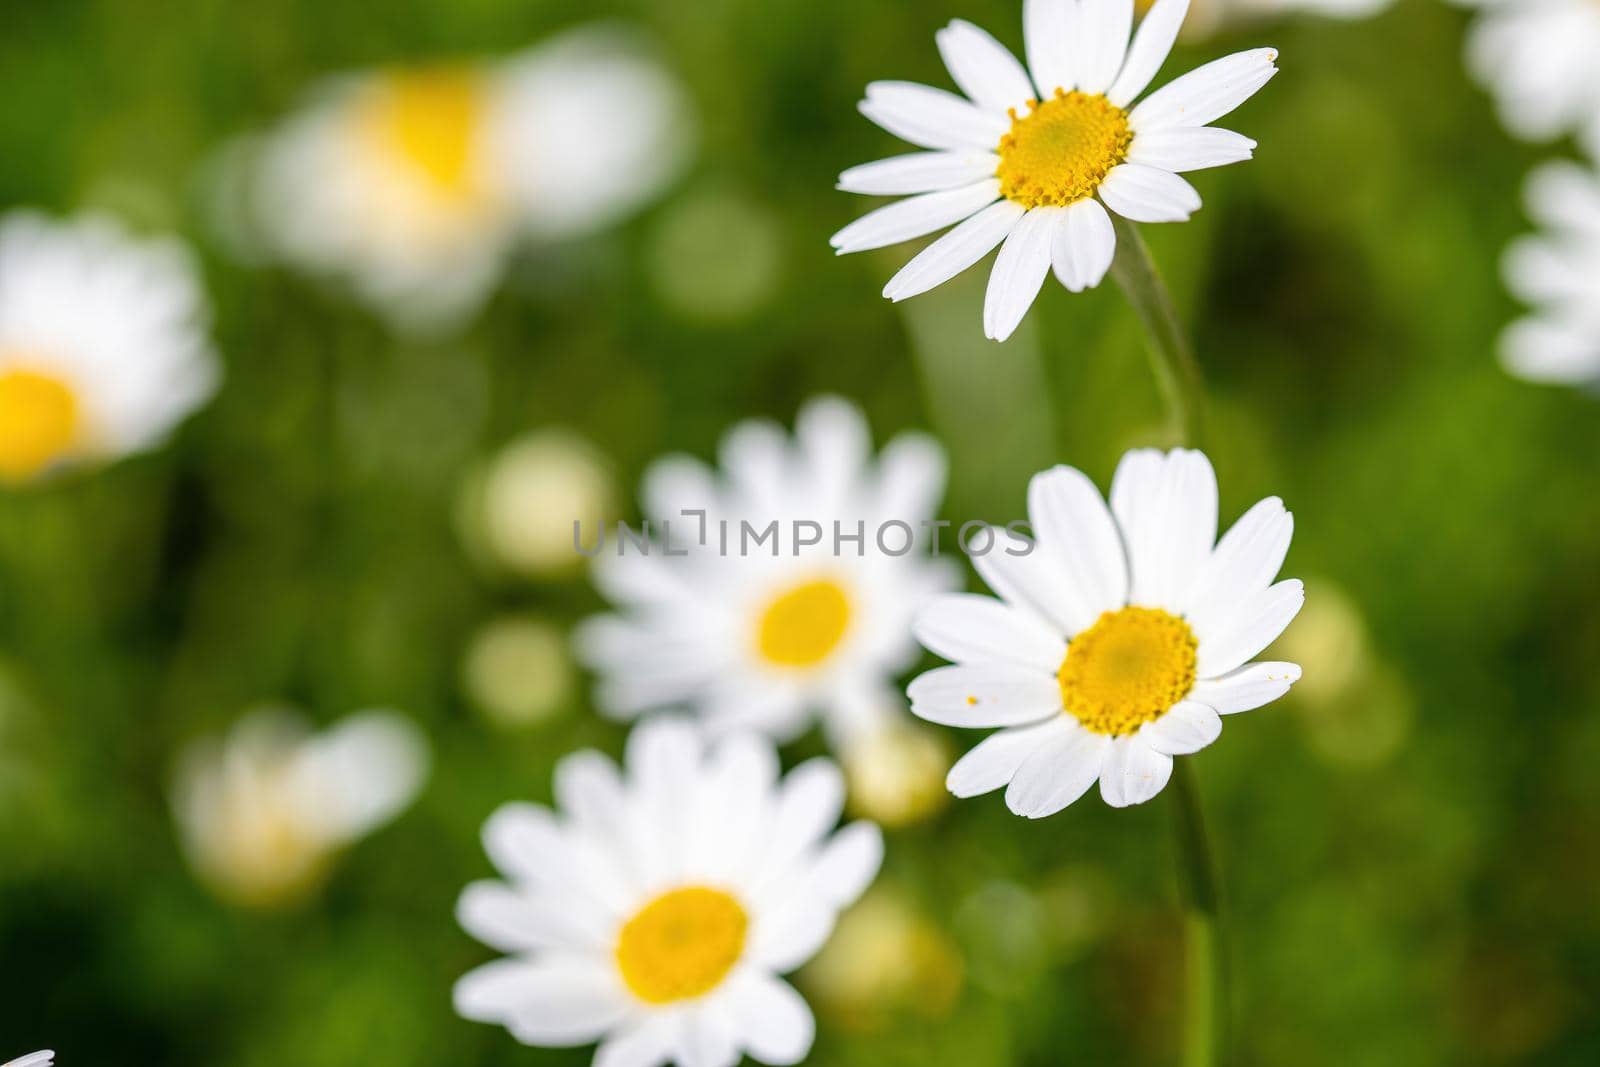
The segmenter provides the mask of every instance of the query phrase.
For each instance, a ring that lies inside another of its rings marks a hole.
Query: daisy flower
[[[1254,709],[1282,696],[1301,673],[1294,663],[1249,662],[1286,628],[1304,601],[1301,581],[1273,582],[1291,542],[1293,519],[1276,497],[1259,501],[1217,542],[1218,495],[1213,468],[1199,451],[1128,452],[1114,476],[1109,509],[1090,479],[1065,465],[1037,474],[1028,487],[1028,513],[1037,541],[1025,556],[998,552],[973,557],[980,574],[1001,599],[956,594],[934,601],[917,617],[917,635],[929,649],[956,663],[921,675],[909,687],[914,713],[930,721],[956,727],[998,729],[957,762],[946,780],[951,793],[966,798],[1006,787],[1006,804],[1016,814],[1035,819],[1057,813],[1099,781],[1102,799],[1116,807],[1145,802],[1161,791],[1172,772],[1172,756],[1197,752],[1219,737],[1222,715]]]
[[[1481,10],[1467,41],[1467,64],[1474,77],[1496,98],[1503,123],[1519,138],[1545,142],[1570,132],[1585,137],[1591,149],[1600,153],[1600,68],[1593,60],[1600,51],[1600,5],[1593,0],[1458,0]]]
[[[8,1062],[2,1067],[51,1067],[54,1063],[54,1055],[53,1051],[46,1050],[33,1053]]]
[[[1569,162],[1554,162],[1535,169],[1526,187],[1527,211],[1547,232],[1522,238],[1509,249],[1502,268],[1507,284],[1516,297],[1537,308],[1532,314],[1511,326],[1501,338],[1501,359],[1509,371],[1528,380],[1545,383],[1600,384],[1600,178],[1595,171]]]
[[[184,418],[209,398],[217,385],[218,367],[207,338],[208,308],[192,258],[176,241],[136,239],[107,218],[91,217],[59,222],[21,211],[0,219],[0,482],[24,482],[70,464],[110,461],[155,446]]]
[[[599,1042],[595,1067],[733,1067],[744,1053],[765,1064],[798,1064],[811,1048],[815,1024],[807,1003],[781,977],[810,959],[828,939],[840,911],[858,899],[877,874],[882,858],[881,832],[872,823],[858,822],[832,834],[845,798],[841,774],[826,759],[807,762],[782,779],[771,743],[748,734],[710,743],[684,722],[658,720],[639,725],[629,738],[624,771],[594,751],[568,756],[556,767],[555,790],[560,813],[528,804],[508,804],[484,826],[484,846],[505,880],[471,884],[459,899],[458,918],[469,934],[510,956],[474,969],[455,985],[455,1008],[464,1018],[503,1025],[525,1044],[567,1047]]]
[[[929,596],[955,587],[955,570],[929,553],[927,529],[943,490],[945,468],[942,450],[924,434],[901,434],[874,458],[867,423],[858,408],[836,397],[811,401],[800,411],[792,440],[774,423],[750,420],[737,426],[722,440],[720,476],[696,460],[677,456],[657,462],[644,476],[644,512],[683,556],[668,556],[659,542],[647,554],[626,544],[605,545],[595,561],[594,580],[622,612],[590,620],[578,632],[579,657],[601,675],[596,702],[615,717],[630,718],[657,707],[688,707],[714,729],[751,728],[783,741],[798,735],[819,712],[836,746],[881,724],[899,702],[893,682],[919,655],[909,627],[916,607]],[[700,519],[683,517],[685,510],[704,511],[705,543],[700,543]]]
[[[1255,141],[1208,125],[1237,108],[1274,76],[1277,51],[1267,48],[1239,53],[1206,65],[1172,82],[1134,106],[1168,56],[1187,12],[1190,0],[1157,0],[1130,41],[1134,0],[1026,0],[1024,11],[1028,69],[983,29],[958,19],[937,35],[939,50],[963,96],[909,82],[873,82],[859,108],[870,120],[925,151],[852,168],[839,177],[841,190],[872,195],[904,195],[908,198],[870,213],[836,233],[831,242],[840,255],[893,245],[955,225],[890,280],[883,295],[896,302],[928,291],[967,269],[999,245],[984,312],[985,336],[1004,341],[1019,325],[1051,270],[1074,293],[1100,284],[1112,263],[1116,240],[1108,210],[1135,222],[1182,222],[1201,207],[1200,196],[1180,173],[1251,159]]]
[[[225,739],[209,739],[191,745],[180,760],[173,791],[173,805],[182,843],[197,874],[222,897],[245,905],[272,906],[299,899],[321,884],[338,852],[387,822],[410,804],[425,778],[429,759],[426,741],[415,726],[396,714],[377,711],[361,712],[320,733],[312,733],[302,720],[286,711],[258,711],[239,722]]]
[[[657,193],[681,169],[689,143],[684,94],[675,80],[624,37],[606,29],[577,30],[510,59],[388,69],[348,75],[321,88],[305,108],[264,139],[253,183],[253,226],[267,253],[311,272],[343,278],[398,329],[439,330],[458,324],[486,299],[519,236],[562,238],[586,234],[617,219]]]

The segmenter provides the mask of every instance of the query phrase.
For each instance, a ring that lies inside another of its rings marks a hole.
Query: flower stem
[[[1181,1063],[1186,1067],[1211,1067],[1224,1061],[1227,977],[1223,948],[1219,880],[1206,829],[1195,773],[1188,758],[1175,760],[1172,781],[1174,824],[1179,875],[1186,906],[1186,1011]],[[1204,389],[1202,376],[1171,299],[1136,225],[1112,214],[1118,244],[1111,271],[1147,330],[1152,367],[1180,443],[1198,448],[1203,427]]]
[[[1177,437],[1189,447],[1199,447],[1203,429],[1204,386],[1202,376],[1169,293],[1156,268],[1138,226],[1112,213],[1117,243],[1111,273],[1140,318],[1148,336],[1152,368],[1168,408]]]

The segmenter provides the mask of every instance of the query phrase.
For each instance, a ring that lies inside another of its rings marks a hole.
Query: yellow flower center
[[[842,640],[851,619],[851,604],[846,592],[838,582],[828,579],[818,579],[805,582],[783,593],[770,602],[760,617],[758,644],[761,656],[769,663],[788,668],[814,667],[828,657]]]
[[[693,886],[669,891],[648,904],[623,926],[614,955],[626,985],[642,1001],[659,1005],[699,997],[718,987],[743,955],[749,922],[747,912],[735,898],[722,890]]]
[[[0,368],[0,479],[20,481],[34,477],[71,454],[82,445],[83,420],[79,401],[71,386],[54,376],[17,367]]]
[[[1067,206],[1092,196],[1111,170],[1125,160],[1133,136],[1126,113],[1101,95],[1057,89],[1053,99],[1035,103],[1027,114],[1019,117],[1015,109],[1011,110],[1012,128],[1001,140],[998,150],[1001,160],[997,172],[1003,196],[1027,208]]]
[[[1132,734],[1143,724],[1154,721],[1187,696],[1195,683],[1197,641],[1186,621],[1158,609],[1131,606],[1103,613],[1095,624],[1073,638],[1058,674],[1065,709],[1091,731],[1112,736]]]
[[[468,202],[480,196],[478,148],[487,110],[486,82],[480,73],[467,68],[441,68],[395,73],[383,78],[372,89],[360,118],[372,144],[387,158],[398,162],[442,199]]]

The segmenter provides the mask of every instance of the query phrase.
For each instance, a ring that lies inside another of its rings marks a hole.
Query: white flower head
[[[33,1053],[8,1062],[2,1067],[53,1067],[55,1055],[53,1051],[46,1050]]]
[[[1495,97],[1503,123],[1517,136],[1531,141],[1548,141],[1572,132],[1585,139],[1591,150],[1600,154],[1600,66],[1594,62],[1600,51],[1600,5],[1591,0],[1457,0],[1464,4],[1482,9],[1467,38],[1467,64],[1474,77]]]
[[[1300,580],[1274,582],[1292,538],[1293,519],[1276,497],[1259,501],[1217,542],[1218,494],[1213,468],[1199,451],[1128,452],[1116,471],[1108,508],[1095,485],[1077,469],[1063,466],[1035,475],[1029,486],[1028,511],[1036,542],[1014,537],[1008,550],[973,557],[980,574],[1001,599],[958,594],[938,599],[918,615],[917,635],[929,649],[956,663],[921,675],[909,688],[916,715],[949,726],[998,730],[956,763],[946,783],[955,796],[970,797],[1006,787],[1006,803],[1014,813],[1033,819],[1055,814],[1099,782],[1103,800],[1117,807],[1148,801],[1168,783],[1174,755],[1194,753],[1219,737],[1222,715],[1254,709],[1282,696],[1301,674],[1294,663],[1250,662],[1288,626],[1305,600]]]
[[[601,677],[596,698],[604,711],[626,719],[656,708],[688,707],[714,729],[751,728],[783,741],[798,735],[819,712],[836,745],[858,730],[875,727],[898,701],[893,682],[918,656],[909,621],[923,600],[956,584],[954,569],[930,555],[926,529],[942,493],[946,465],[939,446],[923,434],[903,433],[874,457],[867,423],[858,408],[836,397],[811,400],[799,413],[793,439],[774,423],[756,419],[738,425],[722,440],[720,476],[695,459],[674,456],[657,462],[644,476],[644,511],[683,556],[667,556],[658,542],[647,555],[627,544],[606,544],[595,561],[595,581],[625,613],[590,619],[578,632],[578,653]],[[704,511],[705,543],[699,544],[700,522],[683,511]]]
[[[1508,250],[1502,269],[1512,293],[1535,308],[1533,312],[1507,329],[1501,340],[1501,362],[1514,374],[1535,382],[1586,385],[1600,385],[1600,174],[1572,162],[1552,162],[1536,169],[1526,184],[1527,211],[1546,231],[1519,239]]]
[[[957,19],[936,36],[946,65],[966,97],[908,82],[873,82],[860,108],[867,117],[898,137],[929,150],[853,168],[840,176],[841,190],[872,195],[905,195],[909,198],[870,213],[836,233],[831,242],[841,255],[892,245],[953,226],[890,280],[883,295],[897,302],[930,290],[975,264],[997,246],[1001,249],[990,279],[984,317],[985,336],[1004,341],[1018,327],[1051,270],[1071,292],[1098,286],[1111,266],[1116,240],[1108,210],[1135,222],[1183,222],[1202,206],[1199,195],[1180,173],[1251,159],[1256,142],[1209,124],[1233,111],[1276,74],[1277,50],[1264,48],[1225,57],[1179,78],[1133,106],[1169,56],[1190,0],[1158,0],[1133,35],[1133,0],[1026,0],[1024,13],[1028,68],[979,27]]]
[[[136,239],[106,217],[55,221],[29,211],[0,217],[0,482],[24,482],[65,465],[113,460],[154,446],[214,392],[219,371],[207,337],[209,310],[189,251],[171,239]]]
[[[486,823],[483,843],[505,880],[475,883],[460,898],[457,917],[472,936],[510,955],[468,973],[455,987],[455,1008],[465,1018],[503,1025],[524,1044],[573,1047],[599,1041],[595,1067],[732,1067],[744,1053],[765,1064],[798,1064],[811,1048],[815,1023],[806,1002],[781,977],[813,957],[830,935],[838,913],[857,899],[875,877],[882,860],[882,836],[874,824],[859,821],[833,834],[845,800],[842,776],[826,759],[807,762],[782,779],[771,743],[750,734],[711,741],[682,721],[657,719],[637,726],[629,738],[624,771],[596,752],[578,752],[557,765],[555,788],[559,813],[525,803],[505,806]]]
[[[624,215],[660,191],[680,170],[692,141],[683,90],[630,36],[607,27],[575,30],[507,59],[389,69],[349,75],[322,87],[305,108],[264,139],[253,185],[251,226],[268,253],[309,271],[343,278],[398,329],[436,331],[457,325],[484,301],[520,237],[563,238],[591,232]]]
[[[185,849],[197,873],[224,898],[249,905],[270,906],[298,899],[320,884],[337,852],[389,821],[411,803],[426,776],[430,756],[425,738],[409,720],[388,711],[359,712],[320,733],[312,733],[302,720],[286,711],[270,710],[253,713],[239,722],[226,737],[193,743],[180,759],[173,791],[174,812]]]

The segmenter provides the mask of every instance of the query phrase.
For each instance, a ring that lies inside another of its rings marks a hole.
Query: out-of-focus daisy
[[[884,710],[898,702],[891,682],[917,658],[909,621],[922,600],[955,585],[954,569],[930,554],[922,524],[934,515],[945,480],[944,456],[935,442],[921,434],[901,434],[874,458],[867,423],[858,409],[837,397],[809,402],[798,415],[793,440],[775,423],[747,420],[724,437],[720,476],[688,456],[662,459],[644,476],[644,515],[670,523],[670,546],[656,543],[648,554],[624,544],[606,545],[595,561],[595,581],[625,613],[592,619],[578,633],[579,656],[602,675],[596,698],[603,709],[621,718],[672,705],[694,709],[712,729],[750,728],[787,741],[821,714],[835,744],[882,722]],[[703,511],[706,538],[700,545],[700,519],[683,516],[684,509]],[[686,555],[665,556],[667,546]]]
[[[46,1050],[30,1054],[8,1062],[2,1067],[51,1067],[54,1063],[54,1052]]]
[[[1200,452],[1139,450],[1126,454],[1114,476],[1109,509],[1091,480],[1073,467],[1058,467],[1035,476],[1029,485],[1028,510],[1036,541],[1026,556],[995,552],[973,557],[980,574],[1001,599],[955,594],[933,602],[917,617],[917,635],[928,648],[956,663],[921,675],[910,687],[914,713],[933,722],[960,727],[998,729],[953,766],[946,784],[956,796],[970,797],[1008,786],[1005,800],[1012,811],[1029,818],[1048,817],[1079,798],[1098,780],[1104,801],[1118,807],[1144,802],[1162,791],[1172,771],[1172,756],[1198,752],[1221,734],[1221,715],[1251,710],[1280,697],[1301,674],[1294,663],[1248,662],[1276,639],[1298,612],[1305,595],[1298,579],[1273,583],[1292,539],[1293,519],[1276,496],[1260,501],[1217,541],[1218,492],[1211,463]]]
[[[575,673],[565,633],[553,623],[534,615],[507,615],[488,622],[474,635],[462,659],[461,678],[467,696],[493,724],[508,730],[547,723],[565,711],[575,687]]]
[[[1571,132],[1585,138],[1592,151],[1600,152],[1600,68],[1593,60],[1600,51],[1600,5],[1593,0],[1457,0],[1481,10],[1467,40],[1467,65],[1475,77],[1496,99],[1502,121],[1517,137],[1544,142]]]
[[[484,845],[506,881],[469,885],[458,903],[458,920],[476,938],[511,955],[466,974],[455,987],[455,1008],[466,1018],[503,1025],[526,1045],[575,1046],[600,1041],[596,1067],[639,1067],[672,1063],[685,1067],[731,1067],[745,1054],[765,1064],[798,1064],[811,1048],[815,1023],[806,1002],[781,977],[810,959],[828,938],[839,912],[866,890],[882,862],[882,839],[876,826],[862,822],[834,833],[845,790],[838,769],[823,759],[804,764],[781,781],[775,753],[767,741],[743,734],[708,746],[698,730],[682,722],[659,720],[640,725],[629,738],[625,774],[597,752],[577,753],[558,764],[555,784],[560,813],[527,804],[506,805],[484,827]]]
[[[1529,179],[1525,198],[1529,214],[1546,232],[1521,238],[1512,245],[1504,259],[1503,272],[1510,291],[1536,309],[1507,330],[1501,340],[1501,359],[1510,372],[1539,383],[1600,384],[1600,175],[1571,162],[1553,162],[1536,169]]]
[[[874,729],[864,730],[852,737],[839,753],[849,785],[850,810],[889,828],[908,826],[939,811],[949,800],[943,781],[951,757],[944,738],[907,718],[901,713]]]
[[[218,368],[207,338],[208,309],[190,253],[174,241],[137,239],[108,219],[97,216],[61,222],[22,211],[0,219],[0,482],[22,482],[68,464],[109,461],[153,446],[213,393]]]
[[[519,236],[558,238],[582,234],[613,221],[657,193],[680,170],[690,143],[684,95],[677,82],[629,37],[610,29],[576,30],[510,59],[387,69],[346,76],[323,87],[303,110],[265,138],[251,187],[252,225],[266,252],[318,273],[342,277],[399,328],[437,328],[457,323],[485,299]]]
[[[427,743],[418,729],[395,713],[361,712],[320,733],[312,733],[297,716],[277,710],[252,713],[236,725],[226,738],[197,741],[182,756],[174,783],[173,804],[182,842],[196,872],[223,898],[253,906],[271,906],[293,901],[320,885],[338,851],[392,819],[411,802],[425,778],[429,759]]]
[[[851,223],[831,239],[840,254],[890,246],[955,225],[890,280],[883,295],[897,301],[918,295],[961,273],[999,246],[983,317],[986,337],[1005,341],[1020,323],[1053,268],[1058,280],[1074,293],[1098,285],[1112,264],[1116,240],[1108,210],[1135,222],[1183,222],[1202,206],[1199,195],[1180,173],[1251,159],[1256,142],[1209,124],[1233,111],[1275,75],[1277,52],[1267,47],[1222,58],[1179,78],[1133,106],[1166,60],[1187,12],[1190,0],[1157,0],[1130,42],[1134,0],[1027,0],[1024,7],[1028,69],[986,31],[957,19],[936,36],[945,63],[966,97],[908,82],[873,82],[860,106],[864,115],[898,137],[929,150],[860,166],[841,174],[840,189],[861,194],[908,197]]]

